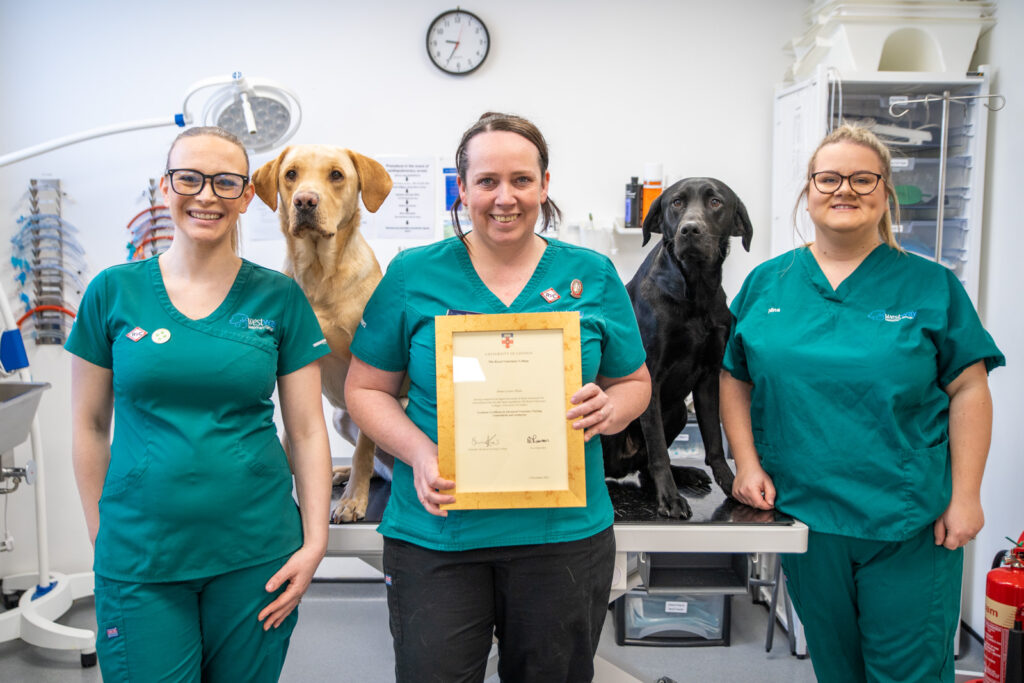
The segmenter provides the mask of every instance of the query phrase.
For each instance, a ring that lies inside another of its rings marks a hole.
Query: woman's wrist
[[[756,471],[762,468],[759,456],[755,450],[748,451],[736,449],[731,454],[734,460],[737,472],[749,470]]]
[[[951,497],[951,502],[955,502],[961,504],[980,504],[981,501],[980,490],[973,490],[969,488],[959,488],[954,484]]]
[[[326,556],[327,546],[326,534],[322,540],[315,539],[311,541],[305,539],[298,552],[307,552],[322,557]]]

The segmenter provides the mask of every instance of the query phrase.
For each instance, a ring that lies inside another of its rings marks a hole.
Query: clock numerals
[[[441,14],[431,23],[427,33],[427,52],[432,62],[444,72],[455,75],[465,75],[477,69],[485,61],[489,51],[489,34],[485,25],[475,14],[461,10],[451,10]]]

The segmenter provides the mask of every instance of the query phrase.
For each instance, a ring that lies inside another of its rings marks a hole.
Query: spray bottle
[[[627,227],[640,227],[639,215],[640,217],[641,188],[637,177],[632,177],[630,183],[626,184],[625,199],[624,225]]]

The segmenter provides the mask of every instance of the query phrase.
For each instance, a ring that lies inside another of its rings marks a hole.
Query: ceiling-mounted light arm
[[[301,122],[301,106],[296,96],[285,88],[268,81],[244,78],[240,72],[235,72],[230,81],[233,87],[223,88],[208,99],[202,117],[204,125],[217,125],[235,134],[251,152],[261,152],[282,144],[293,136]]]
[[[243,77],[240,72],[234,72],[232,76],[237,92],[237,98],[240,103],[245,125],[245,128],[249,135],[255,135],[259,133],[249,94],[254,92]]]
[[[177,114],[172,117],[155,118],[95,128],[76,134],[66,136],[15,152],[0,156],[0,167],[8,165],[49,151],[90,139],[111,135],[123,132],[174,125],[186,126],[183,114]]]
[[[1,167],[62,147],[91,139],[129,131],[175,125],[183,128],[194,124],[188,102],[198,91],[215,86],[223,86],[208,99],[204,112],[202,125],[218,125],[228,130],[240,138],[247,148],[255,152],[265,151],[288,140],[296,132],[301,120],[301,106],[296,96],[289,91],[275,84],[257,79],[247,80],[238,71],[230,77],[214,77],[194,83],[187,93],[180,113],[173,116],[142,120],[91,129],[0,156]]]
[[[195,123],[189,104],[192,97],[198,93],[208,88],[219,86],[236,85],[238,80],[244,81],[241,77],[240,72],[234,72],[231,77],[218,76],[205,79],[196,82],[191,85],[184,99],[182,106],[182,110],[186,126],[190,126]],[[234,92],[236,88],[223,88],[224,91]]]
[[[258,133],[258,129],[256,123],[248,93],[242,92],[239,97],[241,102],[246,128],[249,134],[254,135]]]

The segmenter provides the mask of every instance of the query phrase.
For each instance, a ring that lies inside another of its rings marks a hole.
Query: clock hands
[[[488,55],[489,37],[486,26],[475,14],[461,10],[450,10],[440,14],[429,26],[427,36],[427,51],[430,59],[434,65],[446,73],[456,75],[464,75],[478,68]],[[449,46],[448,54],[444,54]],[[465,35],[465,45],[462,43]]]
[[[456,41],[448,40],[445,42],[451,43],[455,43],[451,53],[448,58],[446,63],[450,62],[451,59],[454,55],[461,41],[461,37],[463,26],[460,26],[459,31]]]

